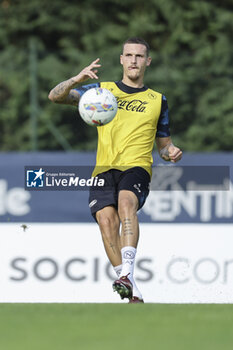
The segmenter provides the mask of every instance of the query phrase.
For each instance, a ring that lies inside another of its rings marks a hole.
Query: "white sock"
[[[116,273],[117,277],[119,277],[121,273],[122,268],[122,264],[114,267],[113,267]]]
[[[122,261],[122,270],[120,276],[125,276],[129,274],[128,278],[133,277],[134,267],[135,258],[136,254],[136,248],[135,248],[131,246],[126,246],[121,249]]]
[[[141,293],[140,292],[137,287],[133,277],[134,270],[134,266],[136,253],[136,248],[135,248],[131,246],[126,246],[121,249],[122,261],[122,269],[120,274],[121,278],[123,276],[128,276],[129,279],[133,285],[133,296],[135,296],[141,299],[142,297]]]

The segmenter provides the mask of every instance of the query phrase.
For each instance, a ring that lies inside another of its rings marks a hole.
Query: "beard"
[[[128,72],[127,76],[130,80],[135,82],[136,81],[140,78],[140,72],[138,70],[136,71],[137,70]]]

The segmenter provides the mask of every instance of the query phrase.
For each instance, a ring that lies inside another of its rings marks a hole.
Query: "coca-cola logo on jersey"
[[[146,105],[149,103],[146,101],[142,101],[138,99],[130,100],[122,100],[118,98],[117,97],[118,109],[123,109],[127,111],[141,112],[145,112],[146,108]]]

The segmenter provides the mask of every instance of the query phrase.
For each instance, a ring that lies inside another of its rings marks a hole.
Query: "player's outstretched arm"
[[[98,71],[97,67],[98,69],[101,65],[97,62],[99,62],[99,58],[94,61],[88,66],[83,69],[79,74],[67,80],[60,83],[51,90],[48,96],[49,99],[53,102],[57,103],[74,105],[78,105],[80,97],[79,93],[73,88],[78,84],[83,82],[89,79],[98,79],[97,73]]]
[[[178,161],[182,158],[182,151],[177,147],[173,145],[171,137],[158,138],[157,136],[156,140],[157,148],[161,158],[167,161],[170,161],[174,163]]]

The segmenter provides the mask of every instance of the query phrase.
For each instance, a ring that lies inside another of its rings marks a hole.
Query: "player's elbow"
[[[48,96],[48,99],[53,102],[57,102],[56,96],[54,95],[52,91],[51,90]]]

